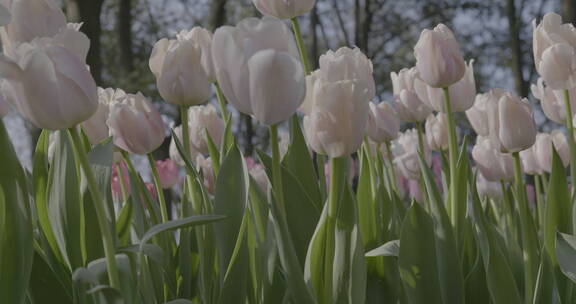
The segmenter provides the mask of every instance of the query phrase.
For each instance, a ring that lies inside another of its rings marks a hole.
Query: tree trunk
[[[561,3],[561,9],[564,22],[569,22],[576,25],[576,1],[574,0],[562,0]]]
[[[101,84],[102,81],[101,76],[102,71],[101,48],[100,36],[102,31],[100,17],[102,8],[103,0],[67,0],[67,10],[68,20],[71,22],[82,22],[83,24],[81,30],[90,40],[90,49],[87,58],[87,63],[90,67],[91,73],[97,84]]]
[[[125,76],[132,71],[134,67],[134,55],[132,47],[133,46],[132,39],[132,16],[131,12],[132,6],[131,0],[120,0],[118,15],[118,41],[120,50],[121,64]]]
[[[210,9],[209,27],[210,27],[212,31],[214,31],[219,27],[225,24],[226,22],[226,6],[227,0],[212,0],[211,11]]]
[[[522,42],[520,38],[520,21],[517,14],[514,0],[507,0],[506,5],[506,10],[509,28],[509,40],[511,51],[511,66],[517,92],[522,96],[527,96],[528,92],[528,85],[523,76],[523,59]]]

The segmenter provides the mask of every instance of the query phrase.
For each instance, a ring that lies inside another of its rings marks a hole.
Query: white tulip
[[[531,86],[531,90],[534,97],[540,100],[541,106],[546,117],[555,122],[562,124],[566,124],[566,109],[564,103],[564,90],[554,90],[544,85],[544,80],[540,77],[537,81],[536,85],[532,84]],[[570,102],[572,111],[576,108],[576,98],[570,98]],[[576,88],[574,88],[569,90],[570,97],[576,96]]]
[[[545,50],[542,54],[542,56],[539,67],[539,71],[543,79],[545,80],[547,85],[553,89],[559,90],[570,89],[576,87],[576,53],[573,47],[565,43],[559,43],[553,45]]]
[[[306,89],[305,76],[299,58],[299,54],[291,30],[281,21],[267,16],[261,19],[251,18],[240,21],[236,27],[226,26],[220,28],[215,32],[212,44],[212,52],[217,79],[227,100],[241,112],[252,116],[257,120],[267,125],[272,125],[286,120],[293,115],[303,101]]]
[[[114,144],[122,149],[135,154],[146,154],[152,152],[161,145],[164,140],[165,134],[164,125],[160,114],[157,110],[140,92],[136,94],[126,94],[123,98],[119,98],[116,103],[111,105],[109,117],[107,121],[110,130],[110,134],[113,138]]]
[[[476,93],[476,88],[473,67],[473,60],[471,60],[466,67],[466,71],[464,77],[449,87],[450,102],[452,112],[462,112],[467,110],[473,106]],[[439,112],[446,112],[445,106],[445,94],[443,89],[429,86],[425,82],[418,78],[416,78],[414,82],[414,88],[420,100],[430,107]]]
[[[509,154],[500,153],[499,144],[491,138],[487,136],[478,136],[475,145],[472,150],[472,156],[479,170],[486,179],[490,181],[511,180],[513,177],[513,157]]]
[[[297,17],[305,14],[311,11],[315,4],[316,0],[251,0],[254,4],[258,11],[264,15],[270,16],[281,19],[289,19]]]
[[[255,181],[258,186],[263,193],[267,194],[269,189],[271,188],[270,183],[268,177],[264,168],[262,165],[254,165],[253,167],[249,169],[249,173]]]
[[[432,30],[427,29],[423,30],[417,43],[414,49],[414,54],[416,58],[416,67],[422,80],[429,85],[436,88],[442,88],[451,86],[460,80],[464,76],[466,68],[464,60],[460,51],[460,47],[451,30],[443,24],[439,24]]]
[[[448,149],[448,139],[449,135],[448,130],[448,119],[446,114],[442,113],[439,113],[436,115],[431,114],[427,119],[425,125],[426,130],[425,134],[428,145],[432,151],[440,151]]]
[[[552,147],[554,147],[559,155],[561,159],[564,166],[567,167],[570,162],[570,153],[568,145],[566,136],[559,130],[554,130],[551,134],[543,133],[539,133],[536,138],[536,141],[533,148],[535,152],[534,152],[538,162],[543,171],[547,172],[551,172],[552,168]]]
[[[480,172],[477,176],[476,185],[477,190],[480,197],[487,197],[494,200],[500,200],[504,197],[501,184],[499,182],[491,181],[487,180]]]
[[[201,104],[207,101],[211,95],[211,87],[209,75],[202,62],[209,62],[205,64],[210,65],[211,59],[210,48],[205,46],[205,35],[199,34],[203,30],[199,28],[194,28],[190,31],[181,31],[173,40],[163,39],[159,40],[154,46],[149,62],[150,69],[156,77],[158,90],[161,96],[168,102],[175,105],[188,106]]]
[[[529,148],[534,144],[537,131],[531,107],[527,99],[522,99],[511,92],[507,92],[502,95],[497,104],[492,106],[491,132],[492,136],[497,136],[502,151],[507,152],[518,152]]]
[[[386,102],[382,102],[378,104],[371,103],[369,104],[370,108],[366,130],[370,139],[378,143],[390,142],[398,136],[400,125],[400,121],[397,116],[396,112],[392,106]]]
[[[207,191],[211,194],[215,194],[216,186],[216,180],[213,169],[212,165],[212,161],[210,157],[203,157],[202,155],[198,155],[195,160],[196,166],[197,171],[202,174],[203,180],[203,184]]]
[[[87,120],[82,123],[82,127],[86,134],[91,144],[96,145],[109,136],[109,129],[107,124],[107,120],[109,115],[109,110],[111,106],[127,94],[121,89],[106,88],[108,89],[98,88],[98,108],[95,114]]]
[[[185,162],[178,150],[175,140],[172,138],[170,143],[169,150],[169,155],[172,160],[176,163],[181,166],[185,166]],[[189,156],[190,161],[194,161],[200,154],[193,146],[191,140],[189,140],[189,147],[191,155]],[[181,125],[173,129],[174,133],[181,144],[184,145],[182,134],[182,127]]]
[[[4,117],[5,116],[11,111],[11,107],[10,103],[7,98],[7,93],[4,91],[10,89],[6,86],[9,85],[5,82],[7,81],[1,81],[0,84],[0,91],[1,89],[0,96],[0,118]]]
[[[218,115],[217,110],[210,104],[207,105],[190,107],[188,111],[190,135],[191,142],[195,149],[201,153],[206,154],[209,152],[207,140],[207,133],[213,142],[217,147],[221,146],[225,128],[225,123]]]
[[[488,113],[489,109],[489,105],[492,103],[497,103],[499,99],[505,91],[501,89],[493,89],[486,93],[478,94],[475,99],[474,105],[466,111],[466,115],[470,123],[475,131],[478,135],[485,136],[489,135],[490,131],[489,124],[489,117]]]
[[[543,168],[541,167],[536,155],[536,145],[533,146],[519,153],[522,163],[522,167],[525,173],[531,175],[543,174]]]
[[[420,179],[420,168],[418,152],[418,135],[416,129],[410,129],[402,133],[401,133],[397,139],[392,142],[391,148],[394,158],[393,163],[398,169],[401,175],[408,179]],[[431,163],[431,154],[426,144],[425,143],[424,156],[427,163]]]
[[[423,102],[418,96],[415,90],[415,81],[417,76],[417,72],[415,68],[409,69],[401,69],[398,73],[392,72],[391,75],[394,97],[394,107],[400,119],[409,122],[417,122],[425,120],[430,113],[432,113],[432,109]]]

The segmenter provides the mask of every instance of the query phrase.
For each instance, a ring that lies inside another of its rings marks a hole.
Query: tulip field
[[[152,49],[148,63],[162,101],[178,107],[179,125],[167,127],[155,102],[141,93],[97,86],[86,61],[91,42],[80,30],[82,24],[68,23],[60,6],[53,0],[0,0],[0,34],[4,51],[0,58],[0,115],[15,112],[40,130],[30,169],[25,168],[4,124],[0,119],[0,304],[193,303],[366,303],[455,304],[576,303],[576,216],[574,184],[576,177],[576,28],[553,12],[534,22],[532,48],[538,81],[531,86],[532,94],[539,100],[546,118],[562,126],[550,132],[539,132],[532,105],[525,97],[499,87],[479,93],[474,75],[475,59],[464,60],[460,43],[444,23],[422,31],[412,50],[416,65],[390,72],[393,89],[390,101],[378,100],[372,62],[357,46],[344,46],[309,60],[298,19],[313,8],[315,0],[251,0],[263,18],[248,18],[212,32],[198,26],[159,40]],[[249,116],[268,130],[267,148],[256,149],[253,156],[244,156],[234,125],[238,112]],[[153,154],[169,136],[169,159],[156,159]],[[460,112],[476,134],[462,132],[462,123],[454,118]],[[43,22],[29,24],[23,21],[32,15]],[[311,70],[311,60],[318,60],[318,69]],[[142,165],[150,170],[149,178],[142,173]],[[146,164],[134,163],[137,154]]]

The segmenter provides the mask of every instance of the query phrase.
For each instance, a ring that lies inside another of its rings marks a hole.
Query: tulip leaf
[[[413,202],[407,213],[402,226],[400,238],[399,260],[398,260],[400,275],[408,303],[442,303],[442,296],[438,276],[434,231],[434,225],[432,220],[423,208],[417,203]]]
[[[131,198],[128,198],[124,203],[124,205],[121,210],[117,221],[116,222],[116,231],[119,241],[120,245],[125,245],[129,243],[130,238],[131,228],[132,219],[134,211],[133,204],[134,204]]]
[[[366,257],[370,257],[391,256],[398,257],[399,253],[400,244],[399,240],[392,240],[370,251],[365,254]]]
[[[358,203],[359,217],[359,225],[364,243],[367,248],[372,248],[376,245],[378,240],[376,239],[378,235],[376,231],[377,230],[376,226],[378,221],[377,217],[379,213],[376,209],[375,200],[376,193],[373,193],[372,181],[370,163],[370,157],[367,155],[368,151],[364,146],[360,153],[360,168],[358,180],[358,187],[356,195],[356,199]]]
[[[65,304],[72,304],[73,302],[71,291],[71,287],[66,285],[66,283],[61,280],[51,268],[49,264],[37,253],[35,252],[29,288],[29,294],[32,299],[32,303],[43,303],[46,299],[50,299],[51,302]]]
[[[567,178],[565,174],[565,169],[559,156],[554,147],[552,147],[552,169],[548,186],[547,194],[547,198],[545,210],[544,237],[544,242],[546,250],[550,257],[551,261],[555,266],[558,263],[556,257],[556,232],[561,232],[565,233],[570,232],[572,227],[571,218],[571,207],[570,194],[568,188]]]
[[[195,226],[214,222],[222,220],[226,218],[226,216],[218,215],[197,215],[165,222],[154,226],[149,229],[144,235],[141,240],[140,244],[141,248],[145,244],[152,238],[158,234],[163,232]]]
[[[575,283],[576,283],[576,238],[575,236],[562,233],[558,232],[556,239],[556,257],[561,270],[563,274]]]
[[[535,289],[534,293],[534,297],[532,303],[539,303],[543,304],[552,303],[558,303],[560,298],[556,284],[556,277],[553,265],[552,264],[551,259],[545,252],[541,252],[541,261],[539,266]]]

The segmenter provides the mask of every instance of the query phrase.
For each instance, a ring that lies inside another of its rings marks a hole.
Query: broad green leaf
[[[47,299],[54,303],[65,304],[72,304],[73,300],[70,286],[65,285],[58,277],[42,257],[37,253],[35,253],[29,288],[29,295],[35,303],[42,303]]]
[[[121,210],[118,218],[116,222],[116,233],[118,237],[120,245],[127,245],[130,240],[131,226],[133,214],[134,213],[133,208],[133,204],[132,198],[128,198],[124,203],[124,205]]]
[[[365,146],[360,153],[360,168],[358,182],[358,186],[356,194],[356,199],[358,204],[359,218],[359,226],[364,244],[367,248],[372,248],[376,245],[377,239],[376,225],[378,218],[379,212],[377,212],[375,204],[375,193],[373,193],[372,180],[369,163],[370,159],[368,155]]]
[[[553,146],[552,169],[549,185],[547,192],[547,199],[545,211],[544,238],[544,243],[553,265],[557,265],[556,254],[556,232],[570,233],[572,228],[571,217],[571,213],[572,209],[565,170],[562,161]]]
[[[193,302],[189,300],[185,299],[177,299],[175,300],[171,300],[173,301],[166,302],[166,304],[193,304]]]
[[[0,172],[0,220],[0,267],[0,294],[3,303],[23,303],[28,286],[33,260],[33,226],[29,208],[29,202],[27,190],[27,183],[24,172],[14,151],[8,135],[0,119],[0,158],[2,165]]]
[[[391,256],[398,257],[400,245],[399,240],[392,240],[370,251],[365,254],[366,257],[370,257]]]
[[[398,261],[401,280],[403,284],[406,297],[409,303],[419,304],[422,303],[442,303],[442,299],[436,260],[436,253],[434,231],[434,225],[430,217],[418,203],[414,202],[407,213],[403,223],[400,238],[399,261]]]
[[[532,303],[537,304],[559,303],[560,298],[556,284],[556,278],[554,269],[549,256],[542,251],[541,257],[541,261],[539,267],[534,294],[534,298]]]
[[[145,244],[152,238],[158,234],[164,232],[184,228],[210,223],[222,220],[226,218],[226,216],[218,215],[198,215],[196,216],[192,216],[185,218],[178,219],[162,223],[154,226],[149,229],[144,235],[141,240],[140,245],[141,247]]]
[[[558,232],[556,240],[556,257],[561,270],[563,274],[571,280],[576,283],[576,238],[575,236],[562,233]]]

